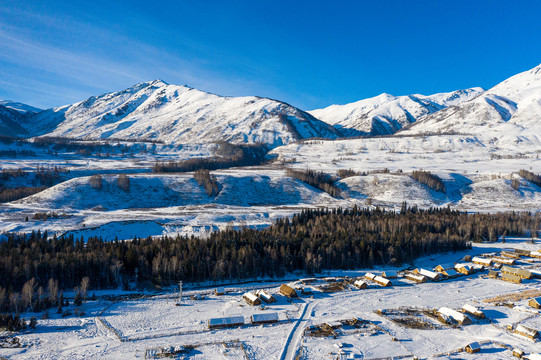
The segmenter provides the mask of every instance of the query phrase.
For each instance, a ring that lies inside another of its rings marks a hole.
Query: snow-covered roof
[[[457,276],[458,274],[458,272],[454,269],[447,269],[443,272],[449,276]]]
[[[475,307],[471,305],[467,304],[462,307],[462,309],[465,311],[475,315],[479,314],[479,315],[483,313],[482,311]]]
[[[486,265],[490,265],[492,264],[492,260],[487,258],[479,257],[474,257],[473,259],[472,257],[472,262],[481,264]]]
[[[337,328],[342,326],[342,323],[337,321],[329,321],[331,322],[326,322],[327,325],[332,328]]]
[[[356,280],[354,283],[354,285],[358,287],[362,287],[368,284],[365,283],[367,282],[365,282],[361,280]]]
[[[433,280],[439,278],[440,276],[438,273],[424,269],[420,268],[421,269],[418,269],[420,274],[425,276]]]
[[[225,288],[223,287],[217,287],[215,291],[217,293],[225,293]]]
[[[247,292],[243,294],[243,298],[244,297],[250,300],[251,301],[255,302],[256,301],[260,299],[257,296],[251,292]]]
[[[252,322],[271,322],[278,321],[278,314],[276,313],[257,313],[259,314],[254,314],[251,316]]]
[[[390,280],[380,276],[375,276],[372,280],[385,285],[390,285],[391,283],[391,281]]]
[[[541,354],[531,354],[524,357],[524,358],[528,360],[541,360]]]
[[[455,310],[445,307],[443,307],[438,310],[439,313],[451,318],[460,323],[466,322],[471,319],[466,315]]]
[[[240,315],[235,316],[219,318],[213,318],[209,319],[209,326],[222,326],[237,325],[244,324],[244,317]]]
[[[525,334],[531,337],[535,337],[538,335],[538,331],[534,329],[529,328],[523,325],[520,324],[516,326],[515,331],[520,333]]]
[[[532,300],[536,302],[536,303],[541,305],[541,297],[536,297],[538,298],[533,298],[529,300],[532,301]]]
[[[364,276],[369,279],[372,280],[376,277],[376,275],[372,273],[366,273]]]
[[[479,343],[475,342],[471,343],[467,345],[471,350],[480,350],[480,346]]]
[[[426,277],[424,275],[412,273],[409,273],[405,275],[407,278],[416,281],[426,281]]]
[[[271,294],[264,290],[257,290],[256,293],[256,295],[264,299],[269,301],[273,299],[274,298]]]

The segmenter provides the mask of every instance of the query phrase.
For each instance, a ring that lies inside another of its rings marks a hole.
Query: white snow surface
[[[348,135],[384,135],[393,134],[405,126],[413,123],[424,116],[438,111],[450,106],[454,106],[474,98],[482,93],[483,89],[478,87],[445,93],[440,93],[427,96],[419,94],[415,94],[404,96],[396,96],[384,93],[378,96],[343,105],[332,105],[326,108],[309,111],[313,116],[338,128]]]
[[[251,96],[247,97],[224,97],[208,93],[184,86],[170,85],[158,80],[136,85],[126,90],[92,97],[82,102],[47,110],[33,116],[25,125],[31,134],[84,139],[103,139],[110,138],[144,140],[157,140],[166,143],[187,144],[226,141],[234,143],[263,143],[273,146],[277,146],[298,140],[313,137],[337,138],[338,133],[333,127],[316,119],[311,115],[280,101]]]
[[[43,110],[23,103],[11,101],[12,100],[0,100],[0,105],[13,110],[23,113],[36,113],[41,111]]]

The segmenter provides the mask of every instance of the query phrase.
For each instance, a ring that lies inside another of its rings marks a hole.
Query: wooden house
[[[387,287],[392,286],[392,282],[390,280],[380,276],[375,276],[373,279],[373,281],[382,286]]]
[[[516,259],[520,259],[520,254],[515,252],[516,251],[508,250],[502,250],[500,254],[502,258],[503,257],[504,257]]]
[[[263,302],[268,303],[272,303],[276,302],[276,300],[273,295],[264,290],[257,290],[255,293]]]
[[[251,315],[251,323],[254,325],[266,324],[279,322],[278,321],[279,318],[277,313],[258,313],[260,314],[255,314]]]
[[[522,358],[525,354],[523,350],[518,349],[514,348],[516,349],[513,349],[513,356],[518,358]]]
[[[249,305],[253,306],[261,304],[261,302],[260,298],[253,293],[252,292],[248,292],[243,294],[243,298]]]
[[[530,256],[531,251],[530,250],[520,249],[514,249],[514,252],[519,255],[524,256]]]
[[[531,272],[529,270],[507,266],[502,266],[501,271],[502,273],[515,275],[520,277],[523,279],[531,279],[533,276]]]
[[[375,274],[371,273],[367,273],[363,276],[367,279],[370,280],[375,280],[373,279],[377,276]]]
[[[223,287],[219,287],[215,289],[215,295],[222,296],[220,295],[225,295],[225,288]]]
[[[434,269],[435,272],[439,272],[440,273],[446,270],[453,269],[455,268],[455,264],[454,263],[451,263],[447,264],[443,264],[437,265]]]
[[[541,258],[541,252],[539,249],[538,251],[534,251],[530,252],[530,256],[529,254],[530,257]]]
[[[469,344],[465,347],[465,351],[469,353],[475,353],[480,352],[481,348],[479,344],[480,343],[474,342]]]
[[[455,278],[461,275],[454,269],[447,269],[440,272],[440,274],[442,274],[444,278]]]
[[[505,281],[517,283],[522,283],[522,278],[519,276],[513,274],[503,273],[501,274],[501,279]]]
[[[454,267],[457,272],[465,275],[469,275],[473,273],[471,266],[464,264],[458,264]]]
[[[353,285],[359,289],[366,289],[368,285],[367,284],[365,281],[360,280],[356,280]]]
[[[427,282],[427,278],[424,276],[423,275],[410,272],[408,272],[404,274],[404,278],[413,281],[417,283],[425,283]]]
[[[294,298],[298,297],[297,292],[293,288],[286,284],[282,284],[279,291],[281,294],[289,298]]]
[[[541,270],[537,269],[529,269],[529,270],[534,278],[541,278]]]
[[[435,272],[420,268],[416,268],[418,269],[413,270],[413,273],[422,275],[426,277],[428,279],[432,281],[440,281],[442,278],[440,274],[436,272]]]
[[[523,325],[519,324],[520,325],[517,325],[514,331],[514,332],[518,334],[529,338],[533,340],[535,340],[539,335],[538,331],[534,329],[532,329]]]
[[[480,257],[473,257],[472,260],[473,263],[476,264],[484,266],[491,266],[493,261],[492,260],[492,259]]]
[[[438,310],[438,316],[447,323],[446,319],[451,319],[461,325],[465,325],[470,324],[472,323],[471,319],[465,314],[452,309],[445,307],[443,307]]]
[[[498,257],[493,257],[492,260],[495,263],[499,263],[503,265],[514,265],[516,262],[516,260],[512,258]]]
[[[465,313],[478,319],[483,319],[485,318],[485,314],[482,311],[475,307],[467,304],[462,307],[462,311]]]
[[[528,305],[532,307],[537,309],[541,309],[541,297],[536,297],[538,298],[533,298],[529,300]]]
[[[489,270],[489,275],[488,273],[489,278],[493,278],[497,279],[499,276],[499,272],[495,270]]]
[[[221,318],[212,318],[208,320],[208,325],[209,329],[232,327],[240,326],[244,325],[244,317],[240,315],[236,315],[238,316],[225,317]]]
[[[388,279],[394,279],[398,277],[398,274],[396,270],[387,270],[382,273],[382,276]]]

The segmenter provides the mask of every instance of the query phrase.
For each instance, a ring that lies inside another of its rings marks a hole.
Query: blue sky
[[[186,85],[222,95],[255,95],[279,99],[306,110],[355,101],[385,92],[397,95],[415,93],[428,94],[476,86],[488,88],[510,76],[541,64],[541,1],[223,1],[182,0],[170,1],[111,1],[1,0],[0,5],[0,99],[9,99],[44,108],[80,101],[90,96],[123,89],[143,81],[161,79],[172,84]]]

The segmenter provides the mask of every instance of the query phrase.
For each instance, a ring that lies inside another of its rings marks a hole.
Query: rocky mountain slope
[[[359,135],[390,135],[415,122],[422,117],[439,111],[449,106],[453,106],[474,98],[483,92],[483,88],[473,88],[445,93],[441,93],[427,96],[418,94],[403,96],[396,96],[385,93],[375,97],[344,105],[333,105],[326,108],[310,111],[313,116],[338,128],[345,134],[354,136]]]
[[[530,70],[520,73],[500,83],[476,98],[447,108],[443,110],[425,117],[409,128],[404,130],[400,134],[435,134],[456,133],[486,137],[497,138],[499,142],[506,141],[520,142],[527,141],[539,142],[541,131],[541,65]]]
[[[283,102],[259,97],[224,97],[208,93],[184,86],[169,85],[159,80],[136,85],[123,91],[92,97],[83,102],[47,110],[33,116],[25,125],[31,134],[86,139],[98,139],[113,138],[137,140],[155,140],[167,143],[203,143],[222,140],[234,143],[264,143],[274,147],[311,137],[337,138],[340,134],[336,129],[305,112]]]

